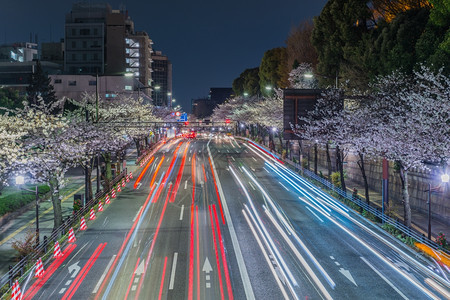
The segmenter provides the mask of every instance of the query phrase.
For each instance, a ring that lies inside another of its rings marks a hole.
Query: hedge
[[[35,194],[30,192],[24,191],[18,191],[15,193],[11,194],[0,197],[0,217],[8,213],[13,212],[25,206],[31,202],[35,201]],[[43,185],[38,187],[39,197],[41,198],[51,190],[47,185]]]

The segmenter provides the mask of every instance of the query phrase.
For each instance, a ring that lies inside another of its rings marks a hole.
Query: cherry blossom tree
[[[428,68],[422,66],[410,77],[398,72],[379,78],[374,87],[378,91],[376,100],[371,103],[371,113],[378,126],[376,134],[374,134],[373,145],[379,155],[383,155],[396,162],[402,184],[402,195],[404,207],[404,218],[406,226],[411,226],[411,212],[408,188],[408,173],[412,168],[422,169],[426,168],[425,161],[433,161],[446,166],[450,159],[450,134],[448,130],[450,106],[450,79],[441,72],[434,73]]]
[[[45,104],[43,100],[38,98],[37,104],[25,105],[23,109],[16,109],[14,113],[16,117],[21,119],[26,124],[33,124],[27,128],[27,133],[21,136],[21,150],[23,154],[23,159],[14,161],[21,172],[30,174],[36,180],[47,184],[50,188],[54,214],[54,229],[58,228],[62,223],[62,217],[60,189],[64,184],[64,176],[68,169],[75,166],[78,161],[82,161],[87,159],[84,152],[84,146],[76,141],[73,136],[67,135],[68,125],[67,119],[57,114],[50,114],[54,109],[60,105],[60,101],[49,104]]]
[[[288,79],[291,88],[300,89],[315,89],[319,86],[317,80],[314,76],[314,72],[311,63],[301,63],[298,67],[290,71]]]

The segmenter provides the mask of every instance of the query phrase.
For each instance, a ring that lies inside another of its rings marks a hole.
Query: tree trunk
[[[61,204],[61,200],[59,196],[59,185],[58,181],[56,177],[52,177],[49,181],[48,183],[50,188],[51,198],[53,206],[54,216],[54,224],[53,231],[60,227],[63,221]]]
[[[318,150],[317,143],[315,143],[314,146],[314,172],[317,176],[318,160]]]
[[[369,194],[369,190],[366,172],[365,173],[364,155],[362,152],[358,152],[359,158],[360,158],[358,162],[357,163],[359,167],[363,178],[365,191],[365,196],[367,204],[370,204]]]
[[[400,175],[402,186],[402,199],[404,206],[404,225],[408,227],[411,227],[411,210],[409,198],[408,187],[408,171],[404,168],[402,164],[400,164]]]
[[[140,157],[141,155],[140,143],[139,139],[135,138],[134,137],[135,146],[136,144],[137,153],[137,157]]]
[[[287,152],[288,148],[287,143],[286,141],[286,149],[285,149],[284,148],[283,141],[283,137],[281,131],[278,135],[278,136],[280,143],[280,150],[282,155],[283,151],[284,150],[286,150],[286,158],[287,156]]]
[[[106,152],[102,154],[105,162],[105,180],[104,189],[108,191],[109,191],[111,187],[110,184],[112,180],[111,167],[111,154],[110,152]]]
[[[90,163],[86,169],[87,171],[88,186],[89,198],[85,200],[88,200],[93,199],[93,195],[92,178],[92,167]]]
[[[329,144],[330,143],[326,142],[326,151],[327,161],[328,177],[331,178],[332,168],[331,162],[331,158],[329,148]]]
[[[338,169],[339,173],[340,171],[340,176],[341,188],[344,193],[345,195],[346,193],[346,188],[344,174],[342,157],[342,153],[339,147],[340,146],[336,146],[336,162]]]

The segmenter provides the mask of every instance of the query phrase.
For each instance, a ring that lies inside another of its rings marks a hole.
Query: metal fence
[[[362,209],[366,211],[376,217],[380,222],[384,224],[388,224],[392,226],[400,232],[406,237],[412,238],[418,242],[422,243],[436,250],[440,250],[450,255],[450,252],[439,245],[435,242],[427,238],[415,229],[406,226],[399,220],[391,217],[385,214],[381,211],[379,207],[375,207],[368,204],[362,200],[358,197],[354,197],[350,194],[344,191],[340,188],[336,186],[324,178],[319,176],[313,172],[307,169],[303,168],[298,164],[287,161],[289,165],[297,170],[302,172],[302,174],[308,178],[312,179],[317,182],[324,186],[327,190],[333,191],[343,198],[353,203]]]
[[[48,259],[52,257],[53,250],[52,245],[57,241],[62,241],[61,247],[68,243],[65,236],[71,228],[79,222],[82,216],[86,215],[90,210],[94,206],[110,191],[103,190],[95,194],[94,198],[87,202],[85,206],[72,215],[68,216],[61,226],[53,230],[50,237],[45,236],[42,242],[36,247],[34,252],[21,259],[18,263],[13,266],[9,266],[9,270],[7,274],[3,275],[0,279],[0,291],[4,291],[6,295],[10,290],[15,279],[18,279],[21,283],[27,275],[28,276],[34,269],[33,265],[35,265],[38,258],[42,258],[43,264],[45,264]],[[113,186],[121,181],[127,174],[127,169],[125,169],[110,182],[110,186]],[[4,296],[0,294],[1,299],[4,299]],[[5,290],[6,288],[9,284],[9,289]]]

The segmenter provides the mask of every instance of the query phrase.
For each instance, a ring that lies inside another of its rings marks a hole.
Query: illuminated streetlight
[[[313,78],[314,76],[314,75],[310,73],[307,73],[303,75],[305,78]]]
[[[444,183],[449,183],[449,178],[450,180],[449,176],[450,178],[449,174],[445,174],[441,175],[441,181]]]
[[[246,97],[250,94],[246,93],[248,92],[244,92],[243,96],[244,95]]]
[[[266,86],[265,89],[269,91],[273,88],[270,86]]]

